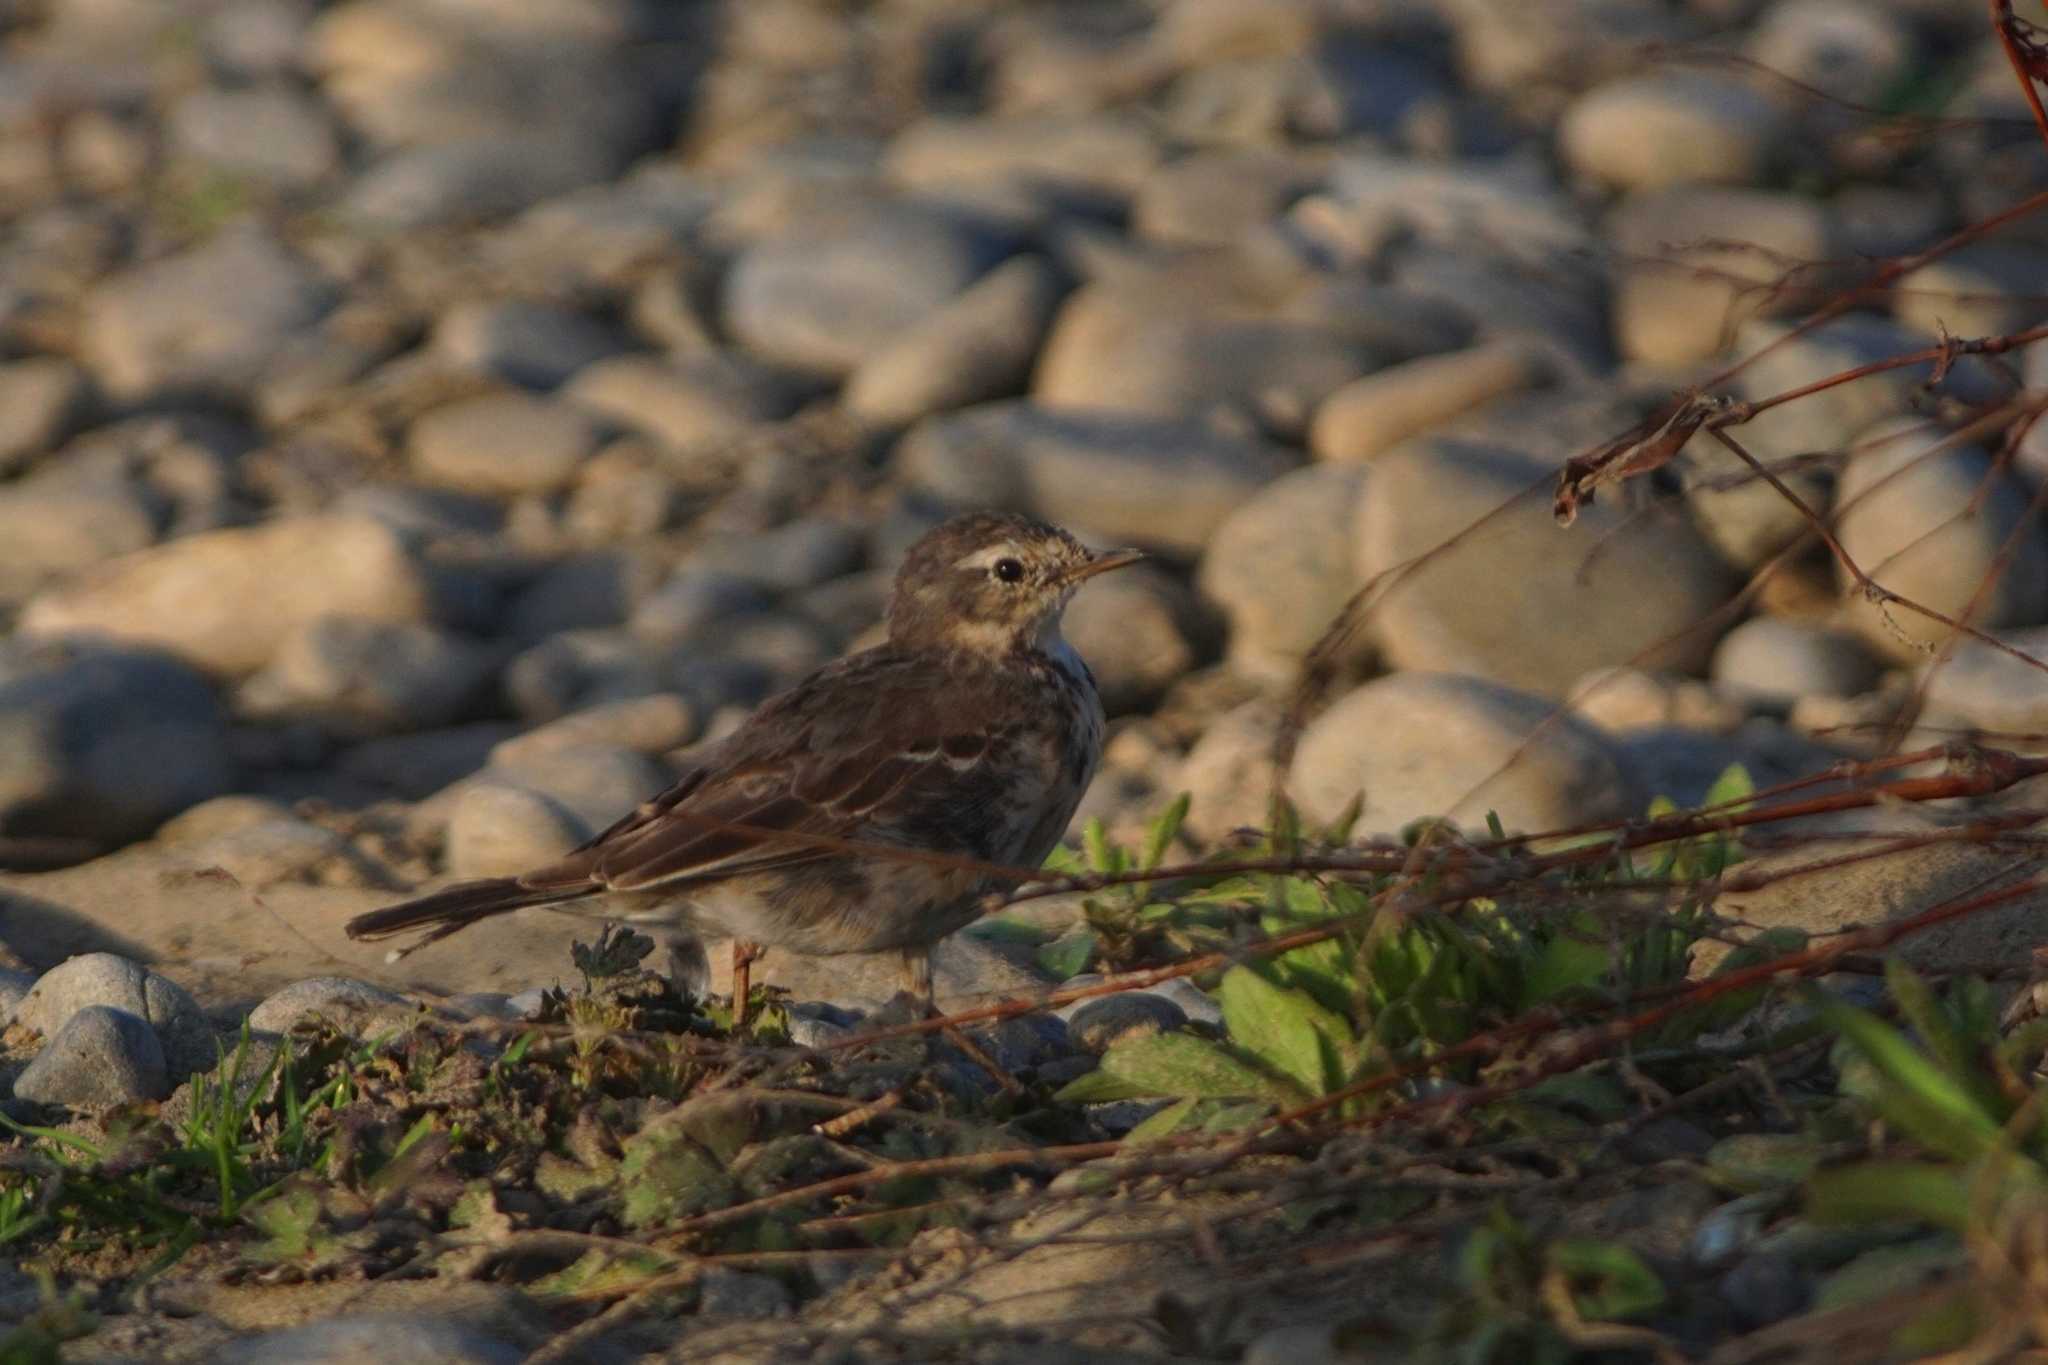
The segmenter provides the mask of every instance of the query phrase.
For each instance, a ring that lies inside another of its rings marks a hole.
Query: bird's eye
[[[1025,567],[1021,561],[1012,557],[1006,557],[997,560],[992,567],[992,573],[999,580],[1006,583],[1016,583],[1024,577]]]

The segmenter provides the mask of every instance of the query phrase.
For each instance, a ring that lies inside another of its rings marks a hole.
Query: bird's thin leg
[[[904,988],[914,999],[922,1003],[924,1015],[928,1018],[941,1017],[935,1002],[933,975],[928,947],[906,948],[902,952]],[[1003,1090],[1017,1096],[1026,1094],[1025,1087],[996,1062],[982,1047],[955,1026],[946,1023],[940,1030],[943,1036],[989,1074]]]
[[[927,1018],[935,1013],[933,974],[929,948],[920,946],[901,949],[901,969],[904,990],[923,1005]]]
[[[736,1032],[743,1028],[747,1018],[750,988],[751,965],[762,956],[765,950],[760,944],[735,937],[732,942],[732,1028]]]

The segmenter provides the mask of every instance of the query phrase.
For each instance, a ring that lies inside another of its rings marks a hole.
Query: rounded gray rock
[[[498,658],[497,651],[428,626],[325,616],[287,634],[270,665],[244,683],[238,698],[243,714],[270,720],[300,717],[349,734],[363,735],[432,728],[455,720],[483,688]]]
[[[0,364],[0,475],[5,475],[47,453],[62,439],[81,407],[86,391],[85,376],[78,366],[65,357],[37,356]]]
[[[414,1001],[371,983],[343,977],[318,977],[295,982],[267,996],[246,1018],[251,1032],[283,1033],[303,1018],[316,1017],[327,1020],[356,1037],[401,1026],[417,1010]]]
[[[899,425],[938,412],[1023,392],[1066,285],[1060,273],[1040,256],[1021,256],[999,266],[857,366],[847,382],[843,401],[853,413],[873,423]]]
[[[1068,606],[1064,618],[1063,633],[1094,672],[1105,708],[1111,716],[1142,710],[1157,702],[1170,685],[1202,661],[1208,631],[1200,604],[1180,581],[1152,567],[1141,565],[1096,580]]]
[[[2008,475],[1993,476],[1991,456],[1979,447],[1944,442],[1943,431],[1918,419],[1900,418],[1868,430],[1856,442],[1858,452],[1839,477],[1834,508],[1837,531],[1843,550],[1881,586],[1951,618],[1960,618],[1977,598],[1973,623],[1981,629],[2039,624],[2048,617],[2048,538],[2028,516],[2028,493]],[[1938,644],[1952,633],[1946,626],[1896,604],[1879,605],[1862,594],[1838,565],[1848,621],[1880,652],[1903,661],[1918,662],[1924,646]],[[1999,568],[2001,546],[2017,535],[2011,561]],[[1995,575],[1996,581],[1977,599],[1980,585]]]
[[[1005,244],[984,230],[949,212],[904,201],[856,208],[747,247],[735,261],[724,283],[723,315],[726,328],[750,351],[766,360],[833,375],[845,375],[965,289],[1004,254]]]
[[[465,783],[451,813],[446,837],[445,866],[457,878],[508,876],[554,861],[578,845],[593,832],[555,801],[539,793],[509,783],[482,780]]]
[[[1277,437],[1294,438],[1306,431],[1319,403],[1372,367],[1376,357],[1339,330],[1278,318],[1245,318],[1134,288],[1093,285],[1067,298],[1047,339],[1034,377],[1033,396],[1044,408],[1059,410],[1106,410],[1203,417],[1222,411],[1250,418]]]
[[[1442,437],[1409,442],[1377,461],[1357,508],[1358,577],[1363,581],[1442,549],[1389,585],[1375,607],[1373,625],[1386,658],[1400,668],[1467,673],[1558,696],[1590,669],[1620,663],[1690,672],[1705,662],[1715,638],[1694,627],[1723,602],[1732,587],[1723,565],[1686,521],[1631,513],[1606,498],[1583,511],[1571,529],[1559,528],[1549,507],[1554,470],[1500,448]]]
[[[510,1343],[453,1320],[421,1316],[366,1316],[358,1314],[316,1321],[300,1327],[247,1336],[223,1345],[211,1358],[218,1365],[387,1365],[398,1360],[410,1365],[518,1365],[527,1352]]]
[[[241,675],[267,664],[289,632],[325,615],[341,615],[384,621],[418,621],[432,614],[433,586],[397,532],[368,518],[317,517],[292,519],[189,536],[96,569],[29,601],[17,627],[26,635],[95,634],[162,648],[216,674]]]
[[[458,302],[436,320],[429,343],[433,351],[465,369],[494,376],[528,388],[550,390],[590,366],[625,349],[624,339],[586,314],[561,305],[526,299],[489,299]]]
[[[1920,668],[1919,681],[1924,688],[1926,722],[2024,735],[2048,730],[2048,627],[1998,632],[2000,641],[2036,662],[2032,664],[1975,639],[1959,640],[1950,656],[1937,667],[1931,660]]]
[[[601,361],[580,372],[562,391],[563,399],[598,417],[657,441],[673,451],[688,451],[728,443],[763,424],[788,416],[795,408],[802,392],[786,375],[737,353],[714,352],[677,359],[628,354]]]
[[[1354,508],[1368,475],[1363,465],[1321,465],[1291,472],[1272,482],[1231,513],[1212,535],[1202,557],[1197,582],[1202,593],[1221,608],[1228,621],[1227,659],[1234,670],[1252,679],[1284,685],[1295,680],[1305,659],[1359,586],[1354,563]],[[1360,639],[1347,658],[1356,663],[1371,654],[1370,642]]]
[[[1133,991],[1087,1000],[1065,1017],[1070,1035],[1076,1044],[1090,1053],[1101,1054],[1119,1042],[1180,1030],[1187,1025],[1187,1016],[1178,1005],[1159,995],[1138,991]]]
[[[74,1015],[88,1007],[103,1006],[137,1017],[155,1031],[173,1078],[211,1067],[217,1059],[213,1032],[190,994],[180,985],[138,964],[111,953],[91,953],[73,957],[43,973],[14,1011],[12,1022],[53,1038]]]
[[[1575,172],[1618,188],[1637,190],[1691,182],[1747,183],[1762,178],[1784,125],[1783,114],[1750,83],[1723,73],[1663,67],[1651,74],[1624,76],[1586,92],[1566,111],[1558,127],[1559,152]]]
[[[133,268],[97,284],[84,300],[81,343],[89,365],[112,396],[129,402],[164,394],[196,391],[232,399],[242,396],[292,334],[315,323],[333,302],[333,290],[308,266],[260,229],[236,226],[181,254]]]
[[[225,173],[290,189],[315,185],[341,166],[341,148],[333,120],[317,102],[285,86],[241,89],[199,88],[179,99],[168,112],[167,129],[173,150]]]
[[[1730,630],[1717,647],[1709,670],[1716,687],[1741,699],[1785,705],[1804,696],[1854,696],[1876,685],[1882,666],[1859,639],[1847,633],[1769,617],[1756,617]]]
[[[98,1004],[77,1009],[59,1028],[16,1079],[12,1090],[19,1099],[84,1109],[103,1109],[134,1101],[164,1099],[171,1089],[163,1045],[148,1022],[127,1011]]]
[[[1645,799],[1615,746],[1595,728],[1569,714],[1555,715],[1550,700],[1481,679],[1447,674],[1405,673],[1382,678],[1352,691],[1310,722],[1301,736],[1289,777],[1289,791],[1311,819],[1333,820],[1353,798],[1363,792],[1361,830],[1392,833],[1418,818],[1443,816],[1479,830],[1492,810],[1509,830],[1534,832],[1638,815]]]
[[[426,481],[470,492],[493,495],[551,492],[567,486],[600,442],[598,426],[576,408],[516,393],[503,393],[462,400],[429,411],[414,422],[407,438],[412,466]]]
[[[996,507],[1025,512],[1120,543],[1129,543],[1193,557],[1227,516],[1293,463],[1279,448],[1253,439],[1225,435],[1194,419],[1105,411],[1053,411],[1030,402],[1007,400],[925,419],[897,446],[897,469],[910,484],[952,507]]]
[[[235,777],[224,714],[205,679],[176,660],[128,650],[22,650],[17,662],[0,653],[0,832],[79,838],[115,845],[142,836],[176,813],[228,790]]]

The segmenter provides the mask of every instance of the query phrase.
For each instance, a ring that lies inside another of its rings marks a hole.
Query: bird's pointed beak
[[[1131,565],[1147,558],[1142,551],[1130,547],[1099,552],[1068,575],[1068,582],[1075,584],[1103,573]]]

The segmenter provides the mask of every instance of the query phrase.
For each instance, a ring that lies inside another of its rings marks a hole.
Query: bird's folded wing
[[[984,756],[989,740],[980,736],[957,736],[911,750],[883,739],[829,756],[790,751],[688,778],[634,812],[558,866],[565,875],[574,867],[615,891],[643,890],[658,884],[704,881],[792,867],[846,854],[846,842],[866,842],[886,820],[876,818],[922,786],[944,791],[963,765]]]

